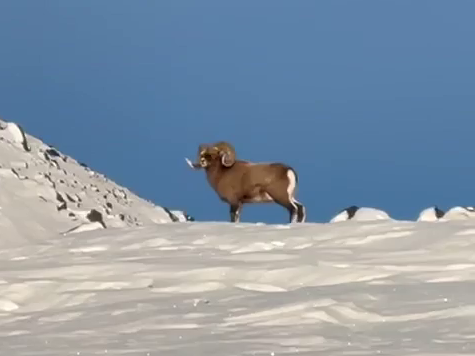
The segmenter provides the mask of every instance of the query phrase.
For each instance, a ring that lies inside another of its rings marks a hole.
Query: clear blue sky
[[[186,210],[200,220],[228,220],[228,210],[207,184],[203,172],[193,172],[185,165],[184,156],[194,158],[199,143],[225,139],[234,143],[241,158],[258,161],[282,161],[296,167],[300,178],[299,198],[307,207],[309,221],[327,221],[335,212],[351,204],[381,207],[398,219],[412,219],[424,207],[435,204],[445,208],[458,204],[475,205],[475,45],[475,0],[309,1],[262,0],[258,1],[116,0],[12,0],[0,2],[0,116],[23,125],[25,130],[160,205]],[[287,222],[287,213],[276,205],[245,206],[242,221]]]

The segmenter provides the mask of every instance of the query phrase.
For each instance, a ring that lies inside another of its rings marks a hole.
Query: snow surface
[[[3,249],[0,253],[2,268],[0,284],[0,351],[6,355],[354,355],[475,355],[475,301],[473,297],[475,273],[475,221],[427,222],[345,222],[334,224],[269,225],[189,222],[112,230],[99,230],[50,239],[23,247]]]
[[[0,354],[12,356],[119,355],[178,355],[182,356],[285,355],[365,356],[372,355],[429,356],[475,355],[475,219],[423,222],[386,220],[272,225],[218,222],[171,222],[169,213],[64,155],[46,158],[44,154],[50,147],[28,135],[31,153],[7,137],[0,140]],[[107,229],[96,221],[88,221],[89,208],[101,211]],[[62,233],[81,226],[73,235]]]

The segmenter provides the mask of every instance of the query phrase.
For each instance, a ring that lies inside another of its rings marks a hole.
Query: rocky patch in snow
[[[102,174],[62,153],[58,149],[39,140],[25,133],[19,125],[0,121],[0,228],[3,235],[31,238],[38,238],[45,234],[68,233],[79,231],[103,228],[142,226],[152,224],[194,220],[182,211],[171,211],[167,208],[163,208],[141,198],[126,188],[118,185]]]

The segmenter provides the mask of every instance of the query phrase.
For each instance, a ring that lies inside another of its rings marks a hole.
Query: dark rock
[[[86,216],[87,219],[91,222],[99,222],[105,229],[106,227],[106,226],[103,220],[103,218],[102,213],[95,209],[91,209],[89,213]]]

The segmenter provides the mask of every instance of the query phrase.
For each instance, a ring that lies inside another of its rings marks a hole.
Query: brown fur
[[[206,172],[208,182],[222,200],[230,205],[230,218],[232,222],[238,222],[241,209],[243,204],[250,203],[265,203],[274,202],[284,207],[289,211],[290,217],[290,222],[296,215],[298,223],[305,221],[305,208],[298,202],[294,199],[291,201],[287,190],[289,186],[289,179],[287,174],[290,170],[294,172],[296,177],[296,189],[297,187],[297,175],[291,167],[282,163],[256,163],[240,160],[235,160],[235,154],[234,149],[230,145],[231,155],[234,163],[229,167],[223,165],[221,159],[223,150],[225,149],[226,143],[222,141],[217,144],[211,146],[199,145],[198,162],[192,165],[196,168],[204,168]]]

